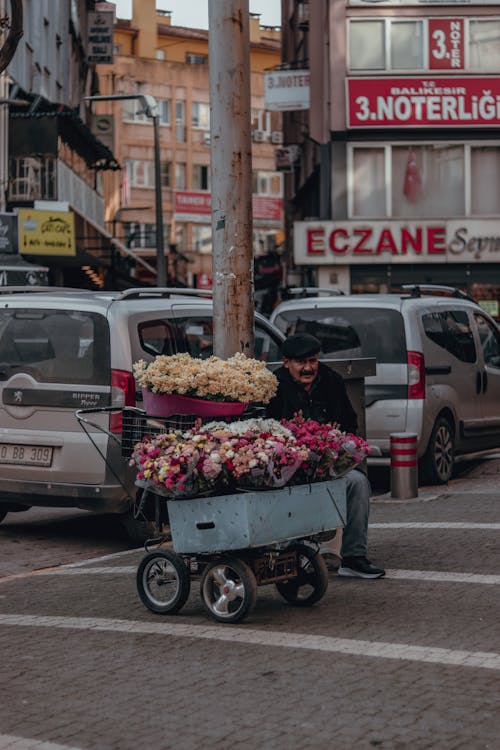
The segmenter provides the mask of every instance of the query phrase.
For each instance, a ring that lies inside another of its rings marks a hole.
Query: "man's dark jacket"
[[[343,431],[355,433],[357,428],[357,417],[348,397],[344,382],[340,375],[324,364],[319,363],[318,374],[309,391],[305,390],[303,386],[292,378],[288,370],[283,365],[275,373],[278,379],[278,389],[276,394],[269,403],[266,410],[267,416],[279,420],[283,418],[290,419],[300,410],[305,419],[313,419],[321,423],[328,422],[334,422],[339,424]]]

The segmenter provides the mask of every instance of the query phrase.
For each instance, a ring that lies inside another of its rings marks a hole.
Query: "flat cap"
[[[293,359],[300,359],[304,357],[318,353],[321,348],[321,343],[317,338],[310,334],[306,333],[299,333],[288,337],[283,343],[281,347],[282,356]]]

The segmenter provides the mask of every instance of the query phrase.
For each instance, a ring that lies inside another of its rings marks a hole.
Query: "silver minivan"
[[[390,455],[390,434],[400,432],[417,433],[421,480],[431,483],[446,483],[452,475],[454,464],[458,457],[500,448],[500,333],[496,322],[473,301],[457,290],[441,287],[406,287],[401,294],[344,295],[297,298],[283,302],[272,312],[271,321],[284,333],[309,332],[322,342],[322,355],[329,358],[348,359],[360,357],[376,358],[376,374],[365,379],[366,434],[368,441],[380,450],[382,458],[372,458],[371,463],[388,463]]]
[[[180,289],[130,289],[123,292],[101,292],[36,288],[30,291],[9,293],[0,291],[0,522],[8,512],[27,510],[29,506],[78,507],[94,511],[120,513],[132,536],[142,538],[142,530],[132,511],[135,497],[134,476],[122,454],[122,413],[116,410],[125,406],[142,407],[141,393],[136,388],[132,366],[139,359],[150,361],[157,355],[184,352],[205,358],[213,353],[212,340],[213,326],[212,301]],[[278,360],[283,335],[262,316],[255,314],[255,356],[269,362]],[[75,416],[77,409],[115,407],[115,411],[95,413],[93,420],[100,428],[85,434]]]

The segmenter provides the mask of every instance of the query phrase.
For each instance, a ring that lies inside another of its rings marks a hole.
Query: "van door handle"
[[[487,373],[485,370],[482,374],[483,381],[482,382],[482,392],[485,393],[487,389],[488,385],[488,378]]]
[[[482,383],[482,375],[480,371],[477,371],[476,376],[476,393],[479,394],[481,393]]]

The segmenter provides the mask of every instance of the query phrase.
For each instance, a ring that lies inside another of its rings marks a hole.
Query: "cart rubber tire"
[[[208,564],[203,573],[200,584],[200,594],[204,605],[209,614],[219,622],[228,623],[234,623],[240,621],[249,614],[255,605],[257,596],[257,585],[256,578],[251,568],[243,561],[238,558],[228,557],[222,557],[215,561]]]
[[[328,572],[325,562],[320,553],[306,545],[299,544],[289,547],[288,551],[296,551],[298,558],[298,573],[296,577],[276,583],[276,587],[281,596],[292,605],[300,607],[306,607],[311,606],[320,600],[324,595],[328,586]]]
[[[139,565],[136,579],[138,595],[145,606],[153,612],[160,614],[173,614],[179,611],[187,601],[190,591],[190,574],[186,564],[182,558],[174,552],[169,550],[157,550],[147,554],[142,560]]]
[[[433,485],[446,484],[452,477],[454,466],[454,460],[455,442],[454,431],[449,421],[446,417],[441,416],[437,419],[432,432],[426,452],[421,462],[421,467],[422,479],[427,483]]]

